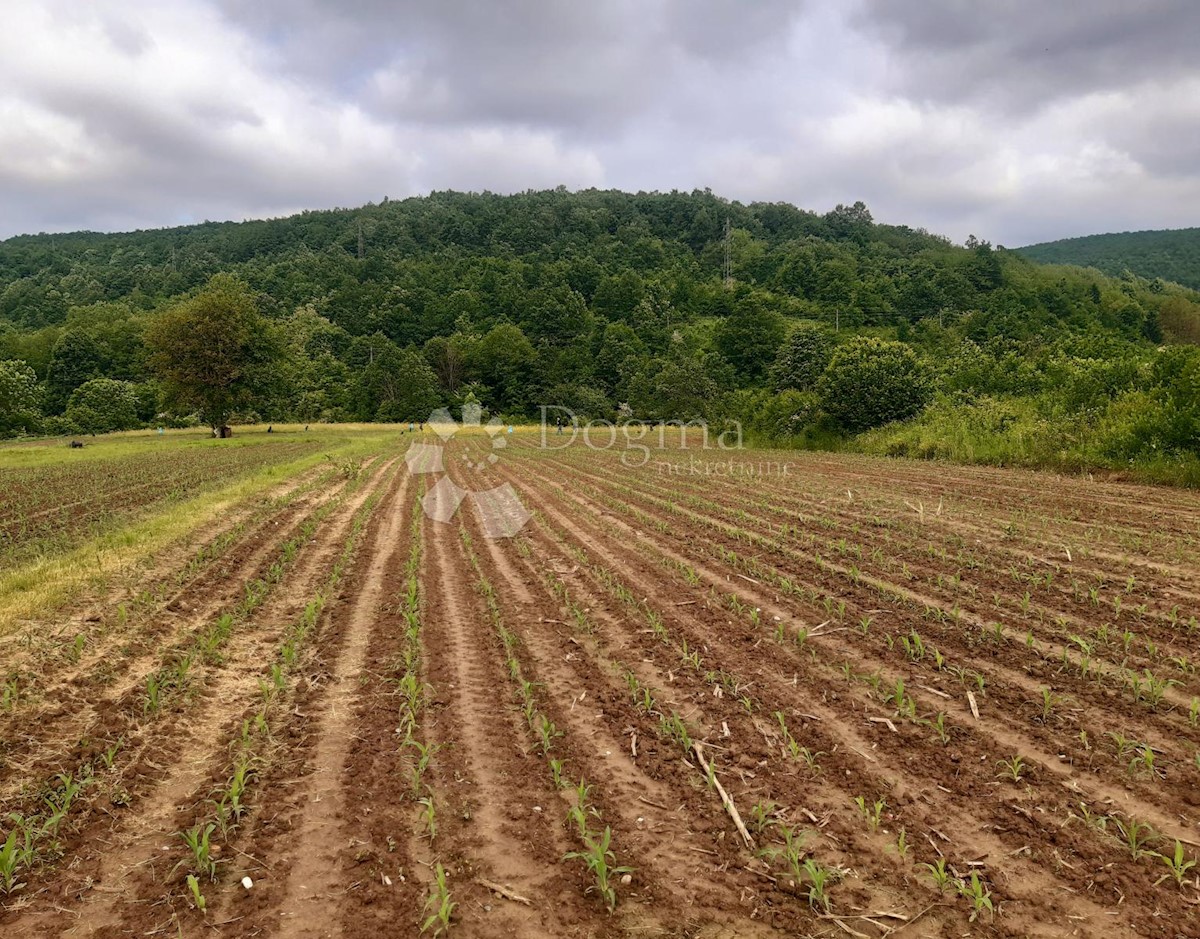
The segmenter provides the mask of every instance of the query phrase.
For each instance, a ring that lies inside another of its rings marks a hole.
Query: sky
[[[1009,246],[1097,232],[1196,226],[1200,197],[1200,5],[1193,0],[988,0],[425,0],[5,0],[0,45],[0,239],[25,232],[151,228],[208,220],[263,218],[446,190],[509,192],[555,187],[669,191],[705,188],[737,201],[786,201],[817,212],[862,199],[878,221],[926,228],[961,242],[970,234]]]

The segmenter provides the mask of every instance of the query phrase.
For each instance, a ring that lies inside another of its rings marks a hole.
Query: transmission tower
[[[725,221],[723,241],[723,252],[722,275],[725,288],[730,289],[733,283],[732,264],[731,237],[731,226],[729,217],[727,216]]]

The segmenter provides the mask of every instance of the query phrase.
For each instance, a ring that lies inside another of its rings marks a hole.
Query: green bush
[[[931,383],[925,367],[912,348],[903,343],[858,335],[837,349],[819,380],[817,389],[824,410],[840,425],[850,431],[859,431],[911,417],[923,409],[931,396]]]
[[[130,429],[138,426],[137,401],[133,387],[130,383],[106,378],[90,379],[72,392],[64,417],[69,423],[78,427],[81,432],[95,434]]]

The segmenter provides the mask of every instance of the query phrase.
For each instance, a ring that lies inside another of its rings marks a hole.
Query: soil
[[[410,475],[398,449],[366,463],[357,477],[313,472],[164,552],[150,571],[85,601],[62,622],[30,625],[0,646],[1,676],[17,676],[20,695],[0,716],[0,809],[42,825],[35,860],[0,904],[3,935],[356,937],[438,933],[439,873],[452,903],[450,936],[1194,937],[1200,934],[1200,817],[1200,681],[1195,672],[1200,610],[1200,500],[1195,493],[1028,472],[764,451],[722,452],[723,474],[695,473],[705,454],[670,450],[637,468],[617,450],[544,450],[517,434],[494,465],[481,433],[447,443],[449,476],[472,494],[508,484],[533,516],[514,538],[498,538],[470,494],[447,523],[420,511],[439,474]],[[215,873],[201,869],[180,834],[213,821]],[[612,892],[574,855],[607,838]],[[46,799],[61,801],[65,779],[86,781],[50,834]],[[249,768],[243,808],[228,814],[231,767]],[[424,687],[410,725],[405,681]],[[217,623],[228,627],[216,649],[199,653]],[[162,677],[162,702],[150,708],[148,687]],[[1177,843],[1185,866],[1171,872]]]

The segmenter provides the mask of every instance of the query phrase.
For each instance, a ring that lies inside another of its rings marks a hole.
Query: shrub
[[[836,350],[818,383],[818,392],[824,409],[843,427],[852,431],[859,431],[910,417],[921,411],[930,398],[931,384],[925,367],[912,348],[903,343],[858,335]]]
[[[79,428],[82,432],[94,434],[134,428],[138,426],[137,401],[131,383],[105,378],[96,378],[88,381],[72,392],[65,414],[66,420]]]

